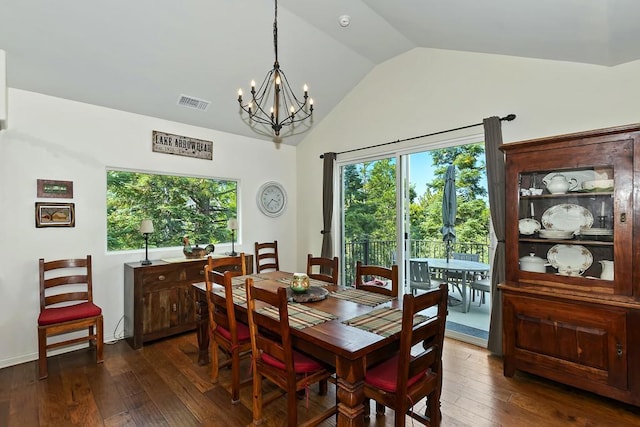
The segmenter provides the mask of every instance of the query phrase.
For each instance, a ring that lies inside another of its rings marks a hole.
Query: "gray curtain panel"
[[[323,236],[321,253],[321,257],[328,258],[333,258],[333,247],[331,231],[332,224],[334,191],[333,186],[333,177],[334,165],[337,153],[331,152],[323,154],[324,163],[323,161],[323,229],[321,232]],[[323,273],[327,274],[330,272],[323,272]]]
[[[488,342],[488,350],[497,355],[502,355],[502,331],[503,325],[502,296],[496,285],[505,280],[505,167],[504,153],[499,148],[502,144],[501,122],[498,116],[483,119],[485,139],[486,163],[488,186],[488,191],[492,222],[497,241],[497,245],[492,265],[491,282],[491,291],[492,305],[490,326]]]

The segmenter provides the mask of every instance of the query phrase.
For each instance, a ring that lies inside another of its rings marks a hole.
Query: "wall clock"
[[[282,185],[276,182],[271,181],[264,184],[259,188],[257,195],[257,204],[260,210],[266,215],[272,217],[280,216],[284,211],[286,207],[287,199],[286,193]]]

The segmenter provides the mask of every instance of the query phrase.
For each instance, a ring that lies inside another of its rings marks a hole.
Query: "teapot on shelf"
[[[577,187],[578,183],[576,179],[574,178],[567,179],[564,174],[557,173],[551,177],[543,179],[543,183],[544,183],[548,191],[552,194],[563,194],[568,191],[573,190]]]

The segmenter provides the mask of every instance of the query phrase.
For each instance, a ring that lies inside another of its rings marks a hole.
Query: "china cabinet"
[[[127,341],[133,349],[140,348],[146,342],[196,329],[196,313],[195,298],[192,283],[204,282],[204,268],[207,263],[207,258],[168,262],[161,260],[153,260],[150,265],[143,265],[139,262],[124,264],[124,333]],[[247,272],[252,274],[253,255],[245,255]]]
[[[503,296],[504,374],[511,377],[518,369],[640,406],[640,308],[640,265],[634,261],[639,255],[636,235],[640,226],[640,206],[635,182],[640,183],[640,124],[591,131],[507,144],[501,147],[506,156],[506,281],[500,285]]]

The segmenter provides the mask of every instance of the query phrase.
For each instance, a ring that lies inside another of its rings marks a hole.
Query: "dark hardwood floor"
[[[196,334],[191,333],[156,342],[134,351],[123,341],[105,347],[105,363],[96,366],[93,351],[82,350],[49,358],[49,379],[38,381],[35,361],[0,370],[0,426],[226,426],[251,426],[251,386],[242,388],[240,405],[232,405],[230,401],[229,369],[222,370],[219,384],[210,384],[208,366],[197,366]],[[559,426],[640,426],[640,409],[519,372],[513,379],[503,377],[501,360],[478,347],[447,339],[445,343],[444,367],[445,371],[442,400],[443,426],[531,426],[536,427]],[[312,388],[307,410],[305,399],[300,399],[298,409],[301,419],[318,408],[333,404],[335,397],[334,389],[330,383],[328,396],[318,397],[316,388]],[[281,399],[265,407],[266,419],[262,426],[281,426],[286,419],[286,401]],[[388,409],[385,417],[376,418],[374,408],[369,426],[393,426],[393,412]],[[424,402],[416,404],[416,410],[423,410]],[[333,418],[326,425],[336,425]]]

